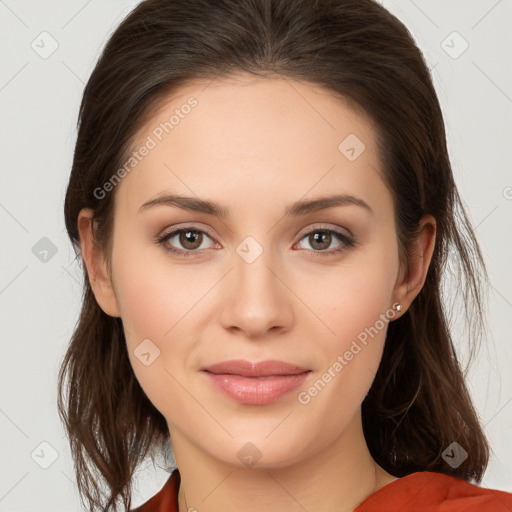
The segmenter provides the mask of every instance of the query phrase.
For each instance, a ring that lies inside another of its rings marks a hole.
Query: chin
[[[232,440],[223,446],[218,444],[219,453],[210,453],[213,457],[223,461],[225,463],[239,468],[254,469],[262,469],[283,468],[300,462],[304,457],[304,443],[287,443],[283,436],[277,436],[272,439],[265,437],[266,435],[253,437],[245,435],[243,440]],[[227,454],[231,454],[231,456],[226,457]]]

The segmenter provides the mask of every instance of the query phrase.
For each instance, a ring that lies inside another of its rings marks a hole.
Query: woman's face
[[[333,444],[353,424],[379,366],[389,320],[395,316],[391,305],[398,301],[399,260],[391,193],[382,180],[371,121],[325,90],[290,80],[239,77],[184,87],[161,107],[140,131],[134,149],[139,151],[140,162],[116,186],[116,207],[112,259],[116,311],[122,318],[130,361],[143,390],[168,422],[172,441],[232,465],[282,466],[302,460]],[[203,368],[234,359],[252,362],[279,360],[310,371],[303,376],[266,378],[212,377]],[[164,202],[143,207],[147,202],[170,194],[189,198],[188,206]],[[225,216],[200,206],[204,200],[216,204]],[[177,228],[185,229],[160,244],[156,240]],[[335,196],[341,200],[316,204],[316,200]],[[215,384],[224,382],[232,394],[222,391]]]

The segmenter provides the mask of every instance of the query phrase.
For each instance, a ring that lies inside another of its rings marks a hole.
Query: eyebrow
[[[221,218],[225,218],[229,217],[229,210],[214,202],[197,198],[172,194],[160,196],[146,202],[140,207],[139,212],[140,213],[158,205],[176,206],[182,209],[199,212],[215,216]],[[288,206],[285,211],[285,217],[302,215],[320,210],[338,206],[356,205],[368,211],[369,213],[374,214],[370,206],[363,200],[354,196],[345,194],[339,194],[337,195],[325,196],[310,200],[304,200],[298,201]]]

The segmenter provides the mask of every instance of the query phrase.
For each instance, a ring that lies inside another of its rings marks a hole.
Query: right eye
[[[193,226],[184,226],[186,227],[176,228],[166,233],[157,239],[157,243],[163,246],[166,251],[182,256],[187,257],[193,256],[197,253],[202,251],[206,248],[201,248],[202,243],[205,235],[209,238],[211,238],[209,234],[205,230],[197,228]],[[185,249],[176,248],[174,244],[167,243],[176,238],[175,243],[179,243]]]

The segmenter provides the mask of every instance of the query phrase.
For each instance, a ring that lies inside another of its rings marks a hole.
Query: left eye
[[[333,253],[341,251],[345,247],[349,247],[355,245],[355,242],[353,238],[343,233],[330,229],[323,229],[315,228],[302,236],[301,241],[306,239],[313,248],[313,252],[318,253],[318,252]],[[338,240],[339,244],[338,247],[332,250],[325,250],[331,245],[333,238]]]

